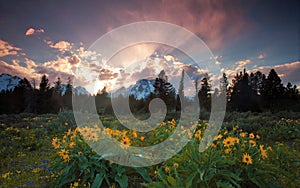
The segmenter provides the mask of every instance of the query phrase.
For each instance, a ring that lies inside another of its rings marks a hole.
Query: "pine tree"
[[[251,109],[251,105],[253,105],[253,95],[254,93],[252,89],[251,89],[249,76],[245,69],[244,68],[244,72],[236,75],[236,76],[233,80],[232,90],[230,98],[230,101],[233,108],[238,111],[247,111]]]
[[[269,99],[276,99],[281,98],[284,92],[284,88],[280,78],[274,69],[271,69],[267,78],[265,86],[265,91],[264,95]]]
[[[203,108],[207,110],[210,110],[211,98],[211,85],[210,83],[208,74],[206,74],[201,80],[201,89],[199,90],[198,95],[200,105],[200,109]]]
[[[72,109],[72,97],[73,93],[72,88],[73,90],[72,81],[70,77],[68,77],[67,85],[66,86],[66,90],[64,96],[63,95],[64,107],[66,107],[68,109]]]
[[[154,86],[155,90],[154,92],[154,96],[162,99],[165,103],[167,107],[168,112],[172,111],[175,107],[175,93],[176,95],[175,89],[172,85],[172,84],[168,82],[168,78],[166,75],[164,70],[163,70],[159,73],[158,78],[155,79]]]
[[[51,100],[51,104],[54,112],[58,113],[62,109],[63,105],[62,91],[63,89],[61,84],[61,80],[59,76],[57,79],[58,80],[54,82],[53,92]]]
[[[226,97],[226,103],[228,100],[229,94],[229,90],[228,88],[229,84],[228,79],[226,73],[223,73],[222,77],[220,81],[220,93],[221,95],[225,95]]]
[[[41,93],[45,93],[45,92],[49,91],[50,87],[49,81],[47,77],[45,76],[47,75],[43,75],[41,79],[39,90]]]
[[[52,91],[50,90],[50,86],[48,78],[47,79],[46,75],[43,75],[41,79],[39,91],[37,97],[37,106],[36,104],[37,109],[37,113],[42,113],[40,114],[47,113],[48,113],[52,111],[50,104],[51,104],[50,99],[51,99]]]

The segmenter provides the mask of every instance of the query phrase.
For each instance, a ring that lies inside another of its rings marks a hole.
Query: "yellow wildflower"
[[[223,140],[223,144],[225,147],[229,147],[233,145],[234,145],[234,139],[231,137],[227,137],[227,138]]]
[[[125,147],[129,147],[130,145],[130,139],[127,137],[123,137],[122,140],[122,142],[121,142]]]
[[[253,139],[254,137],[255,139],[255,135],[252,133],[250,133],[249,136],[249,138]]]
[[[214,137],[214,139],[215,141],[222,138],[223,136],[220,134]]]
[[[78,182],[74,182],[73,187],[78,187],[79,185],[79,183]]]
[[[123,131],[122,134],[122,138],[125,138],[127,134],[127,131]]]
[[[201,134],[201,130],[198,130],[195,134],[195,138],[200,139]]]
[[[70,144],[70,148],[74,148],[76,144],[75,143],[73,140]]]
[[[142,142],[145,138],[145,136],[141,136],[140,139]]]
[[[86,126],[84,127],[79,129],[81,134],[82,134],[83,137],[87,137],[87,135],[90,135],[91,131],[92,130],[88,127]]]
[[[269,146],[268,149],[269,150],[272,152],[273,151],[271,146]]]
[[[160,125],[160,127],[162,127],[166,125],[165,121],[164,123],[163,121]]]
[[[137,131],[134,130],[132,133],[132,137],[135,138],[138,136]]]
[[[243,155],[242,162],[248,164],[246,165],[251,164],[252,164],[252,157],[250,155],[246,153],[246,154]]]
[[[96,132],[92,132],[89,139],[93,141],[98,141],[99,137],[99,136]]]
[[[68,129],[67,134],[66,132],[67,136],[71,135],[71,131],[72,133],[71,129]]]
[[[8,178],[11,173],[9,172],[2,174],[2,178],[4,179]]]
[[[58,142],[58,138],[56,137],[52,139],[52,144],[54,148],[54,149],[58,149],[60,146]]]
[[[232,149],[228,148],[224,150],[225,154],[229,154],[231,150]]]
[[[179,164],[175,162],[174,165],[173,163],[174,168],[178,168]]]
[[[70,160],[69,153],[68,155],[69,151],[67,150],[63,149],[59,152],[58,153],[64,160],[66,162]]]
[[[259,147],[260,149],[261,155],[263,159],[268,158],[267,152],[264,148],[264,145],[260,145]]]
[[[251,146],[255,147],[256,146],[256,142],[253,140],[249,140],[249,142],[251,145]]]
[[[246,133],[245,132],[241,132],[240,135],[241,137],[245,137],[246,135]]]

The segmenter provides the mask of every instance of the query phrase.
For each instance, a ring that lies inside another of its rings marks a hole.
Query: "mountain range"
[[[123,95],[123,97],[127,97],[130,95],[134,96],[137,100],[146,99],[150,94],[154,92],[154,88],[153,83],[154,85],[155,80],[141,79],[136,82],[136,84],[132,85],[127,88],[122,87],[116,91],[109,95],[112,97],[118,97],[119,95]],[[5,73],[0,75],[0,92],[5,91],[13,91],[16,87],[21,85],[23,79],[17,76],[12,76],[9,74],[5,74]],[[77,94],[78,95],[82,94],[83,95],[90,95],[90,94],[85,88],[81,86],[76,86],[78,87],[73,87],[73,93]],[[62,95],[64,95],[66,91],[67,87],[65,84],[60,84]],[[31,87],[27,88],[30,89],[34,89]]]
[[[5,74],[5,73],[0,75],[0,92],[7,91],[12,91],[16,88],[15,87],[19,86],[23,84],[22,81],[22,80],[24,80],[17,76],[12,76],[9,74]],[[89,95],[89,93],[85,88],[81,86],[77,86],[72,88],[73,93],[79,95]],[[65,84],[61,84],[60,87],[61,87],[62,95],[64,95],[66,91],[67,86]],[[27,89],[33,89],[31,85],[30,87],[27,87]]]
[[[127,97],[131,95],[135,97],[134,98],[138,100],[145,99],[152,93],[154,92],[154,84],[155,80],[141,79],[136,82],[136,84],[132,85],[127,88],[123,87],[110,94],[111,97],[117,97],[121,95],[124,97]]]

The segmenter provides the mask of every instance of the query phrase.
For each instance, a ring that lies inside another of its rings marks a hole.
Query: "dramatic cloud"
[[[30,28],[26,30],[25,35],[28,36],[38,33],[44,33],[44,29],[38,29]]]
[[[300,61],[297,61],[293,62],[279,65],[271,66],[263,66],[256,68],[258,69],[252,70],[254,71],[258,70],[267,75],[268,75],[271,69],[274,69],[281,78],[284,84],[288,83],[286,82],[290,82],[293,84],[299,85],[300,83]]]
[[[98,79],[101,80],[110,80],[116,78],[118,75],[118,73],[111,71],[113,70],[106,69],[103,69],[99,70],[99,75]]]
[[[230,6],[232,5],[225,1],[205,0],[193,0],[189,1],[175,0],[163,0],[159,1],[135,1],[133,6],[129,3],[119,3],[113,7],[119,11],[113,11],[113,16],[102,18],[108,29],[108,30],[120,25],[137,21],[147,21],[158,20],[173,23],[184,27],[199,35],[208,45],[211,49],[219,49],[229,42],[235,42],[231,39],[238,39],[238,38],[243,30],[247,30],[252,26],[246,25],[245,13],[244,13],[240,2],[235,2],[235,6]],[[107,11],[112,11],[112,9],[108,7]]]
[[[63,54],[67,51],[68,51],[72,48],[72,44],[66,41],[59,41],[54,44],[53,42],[48,40],[44,40],[49,46],[50,47],[58,50]]]
[[[245,66],[251,63],[251,60],[249,59],[245,59],[247,60],[242,60],[235,63],[237,65],[235,69],[237,71],[243,70],[243,69],[247,67]]]
[[[26,55],[20,51],[23,49],[14,46],[11,44],[7,42],[0,39],[0,57],[11,55]]]
[[[27,66],[25,67],[20,65],[20,61],[16,60],[12,60],[11,64],[4,61],[0,60],[0,72],[3,73],[7,73],[9,74],[18,76],[22,78],[26,78],[30,80],[30,79],[35,78],[39,78],[37,77],[39,76],[34,73],[35,72],[34,67],[36,66],[33,61],[32,61],[28,59],[25,62],[25,63]]]
[[[256,66],[255,65],[253,69],[247,69],[247,73],[259,71],[266,75],[266,77],[269,73],[271,69],[275,69],[275,70],[282,80],[282,81],[285,85],[287,82],[291,82],[293,84],[299,85],[300,83],[300,76],[299,78],[300,72],[300,64],[299,60],[294,62],[279,65],[269,66]],[[235,67],[231,69],[226,68],[222,68],[221,71],[226,73],[227,76],[229,81],[238,73],[243,70],[246,66],[247,65],[251,63],[251,60],[247,59],[248,60],[239,61],[235,63]]]

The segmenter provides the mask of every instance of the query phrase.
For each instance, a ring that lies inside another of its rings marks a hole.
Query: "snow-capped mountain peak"
[[[122,88],[119,89],[111,94],[111,97],[117,97],[121,95],[124,97],[133,96],[134,96],[134,98],[138,100],[145,99],[152,93],[154,92],[154,88],[153,83],[154,85],[155,80],[141,79],[142,80],[138,80],[135,85],[132,85],[127,88],[122,87]]]
[[[78,95],[90,95],[90,94],[84,87],[80,86],[74,87],[72,85],[72,93]],[[67,89],[67,85],[63,84],[60,85],[61,89],[61,95],[65,95],[65,93]]]
[[[19,84],[22,79],[16,76],[12,76],[8,74],[1,74],[0,77],[0,92],[3,91],[7,91],[5,90],[12,91],[13,91],[16,86],[19,85]]]
[[[133,95],[137,100],[144,99],[146,99],[150,94],[154,92],[154,88],[155,89],[153,85],[154,85],[155,80],[151,80],[143,79],[138,81],[137,81],[135,85],[130,89],[129,95]]]

